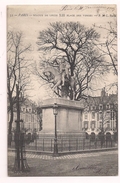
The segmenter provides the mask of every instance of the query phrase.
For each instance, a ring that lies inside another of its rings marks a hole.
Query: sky
[[[117,18],[114,16],[116,13],[116,7],[112,5],[85,5],[87,6],[81,5],[71,5],[73,6],[59,5],[55,6],[53,5],[43,6],[45,5],[37,6],[27,6],[23,5],[25,6],[8,6],[7,9],[7,30],[17,31],[21,30],[24,34],[24,41],[25,45],[30,43],[32,45],[32,49],[31,53],[29,53],[28,57],[31,58],[33,63],[35,62],[39,62],[40,60],[39,59],[40,53],[38,52],[38,48],[36,42],[37,42],[37,38],[39,35],[39,31],[41,31],[49,26],[49,23],[59,21],[65,22],[68,21],[79,21],[79,22],[87,27],[91,27],[94,24],[105,27],[107,24],[107,22],[111,22],[115,20]],[[31,75],[31,79],[32,87],[31,91],[29,91],[29,95],[33,101],[36,101],[41,100],[45,98],[50,97],[48,94],[46,89],[45,89],[43,85],[42,88],[40,84],[34,75]],[[104,82],[98,83],[98,88],[100,89],[105,86],[110,83],[116,81],[116,77],[112,75],[108,75],[106,80]],[[105,30],[98,29],[97,31],[101,34],[101,39],[104,39],[105,34],[106,34]],[[100,90],[95,95],[100,94]]]

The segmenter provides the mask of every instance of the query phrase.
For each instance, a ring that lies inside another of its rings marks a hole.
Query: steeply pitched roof
[[[101,103],[104,107],[105,106],[108,104],[118,104],[118,98],[117,94],[109,94],[111,95],[100,96],[92,97],[90,95],[87,99],[86,104],[85,102],[86,107],[87,105],[90,106],[99,106]]]

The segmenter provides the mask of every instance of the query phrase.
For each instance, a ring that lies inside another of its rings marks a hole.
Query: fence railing
[[[97,139],[93,140],[88,139],[74,138],[58,138],[57,142],[58,148],[58,152],[63,152],[78,151],[94,149],[107,148],[114,147],[116,146],[116,142],[115,141],[111,139],[107,140],[101,140]],[[44,152],[53,152],[54,150],[54,138],[43,138],[37,137],[36,139],[27,141],[26,142],[25,144],[26,150],[34,150]],[[15,147],[15,143],[13,139],[10,147],[13,148]]]

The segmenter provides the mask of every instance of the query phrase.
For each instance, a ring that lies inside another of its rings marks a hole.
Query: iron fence
[[[114,147],[116,146],[116,142],[112,139],[106,140],[106,139],[103,141],[99,139],[92,140],[90,139],[72,138],[58,138],[57,142],[58,148],[58,152],[63,152],[78,151],[94,149],[107,148]],[[26,150],[32,150],[44,152],[53,152],[54,148],[54,138],[44,138],[38,137],[35,139],[29,139],[29,141],[26,140]],[[11,145],[10,147],[14,148],[15,146],[14,140],[12,140]]]

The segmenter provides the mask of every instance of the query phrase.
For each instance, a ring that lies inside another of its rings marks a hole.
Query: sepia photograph
[[[7,16],[6,31],[7,51],[6,49],[7,69],[7,164],[7,172],[9,177],[15,177],[78,176],[118,176],[118,57],[117,32],[118,28],[117,21],[117,4],[82,4],[71,5],[8,5],[6,9]]]

